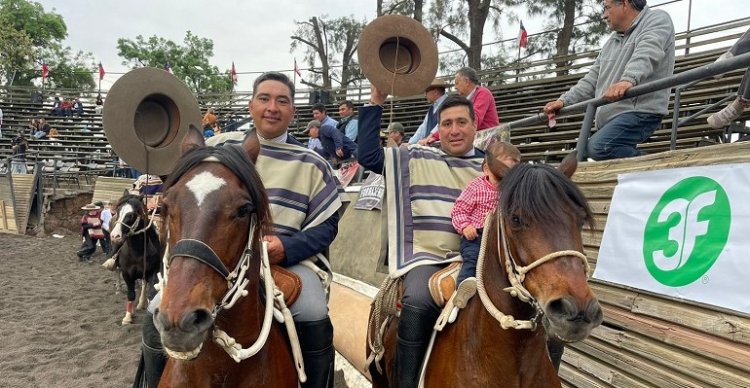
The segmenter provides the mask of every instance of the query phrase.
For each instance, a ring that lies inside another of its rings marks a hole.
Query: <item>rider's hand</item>
[[[386,99],[387,99],[388,93],[386,92],[380,92],[375,86],[371,86],[371,93],[370,104],[375,105],[382,105],[384,104]]]
[[[264,236],[264,241],[268,242],[268,250],[269,262],[273,265],[281,263],[285,258],[285,254],[284,247],[281,241],[276,235]]]

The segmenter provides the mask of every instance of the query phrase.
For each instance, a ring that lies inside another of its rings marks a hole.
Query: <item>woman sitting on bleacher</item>
[[[37,127],[38,126],[36,131],[33,135],[36,139],[40,139],[45,138],[47,137],[51,129],[45,118],[40,118],[37,123]]]
[[[707,120],[710,126],[715,129],[720,129],[725,127],[738,118],[750,104],[750,68],[748,68],[742,79],[738,90],[736,99],[722,110],[709,116]],[[716,62],[726,59],[749,52],[750,52],[750,30],[749,28],[729,50],[718,58]]]

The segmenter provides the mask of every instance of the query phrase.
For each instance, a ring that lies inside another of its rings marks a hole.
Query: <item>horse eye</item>
[[[511,218],[512,225],[515,227],[520,227],[521,225],[521,219],[519,216],[515,215],[514,214]]]
[[[238,210],[237,211],[236,217],[239,218],[244,218],[249,216],[254,210],[254,206],[250,203],[243,204],[245,205],[240,206]]]

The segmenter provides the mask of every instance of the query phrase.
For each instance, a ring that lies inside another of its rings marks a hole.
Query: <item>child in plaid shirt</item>
[[[489,168],[488,159],[493,158],[499,161],[509,168],[514,166],[520,162],[521,156],[518,148],[508,143],[498,142],[489,146],[486,151],[485,160],[482,165],[483,175],[472,180],[466,188],[457,199],[451,213],[452,223],[457,232],[461,235],[460,251],[463,262],[457,281],[459,285],[467,278],[472,278],[476,276],[476,267],[483,228],[487,215],[496,209],[498,201],[498,188],[499,180]]]

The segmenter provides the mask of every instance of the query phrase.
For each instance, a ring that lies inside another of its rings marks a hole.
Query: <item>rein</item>
[[[116,221],[115,226],[119,224],[128,228],[129,232],[123,235],[123,239],[132,236],[143,233],[147,230],[152,227],[154,220],[154,216],[158,208],[158,202],[152,210],[149,217],[149,222],[141,229],[133,230],[140,224],[141,218],[139,214],[131,225],[126,224],[124,221],[118,220]]]
[[[517,320],[513,316],[502,313],[492,302],[487,293],[484,282],[484,265],[488,232],[483,235],[477,266],[477,291],[484,307],[491,316],[498,321],[503,329],[523,329],[536,330],[539,320],[543,314],[543,309],[538,302],[524,286],[525,275],[535,268],[555,259],[566,256],[574,256],[582,260],[585,267],[586,276],[589,276],[590,268],[587,258],[583,253],[572,250],[557,251],[546,255],[526,266],[519,266],[510,251],[505,230],[503,215],[498,212],[499,221],[496,228],[497,238],[498,261],[503,260],[499,257],[504,253],[505,261],[499,263],[506,268],[506,274],[511,286],[503,289],[512,296],[531,305],[535,309],[535,314],[530,320]],[[500,245],[502,242],[502,251]]]

